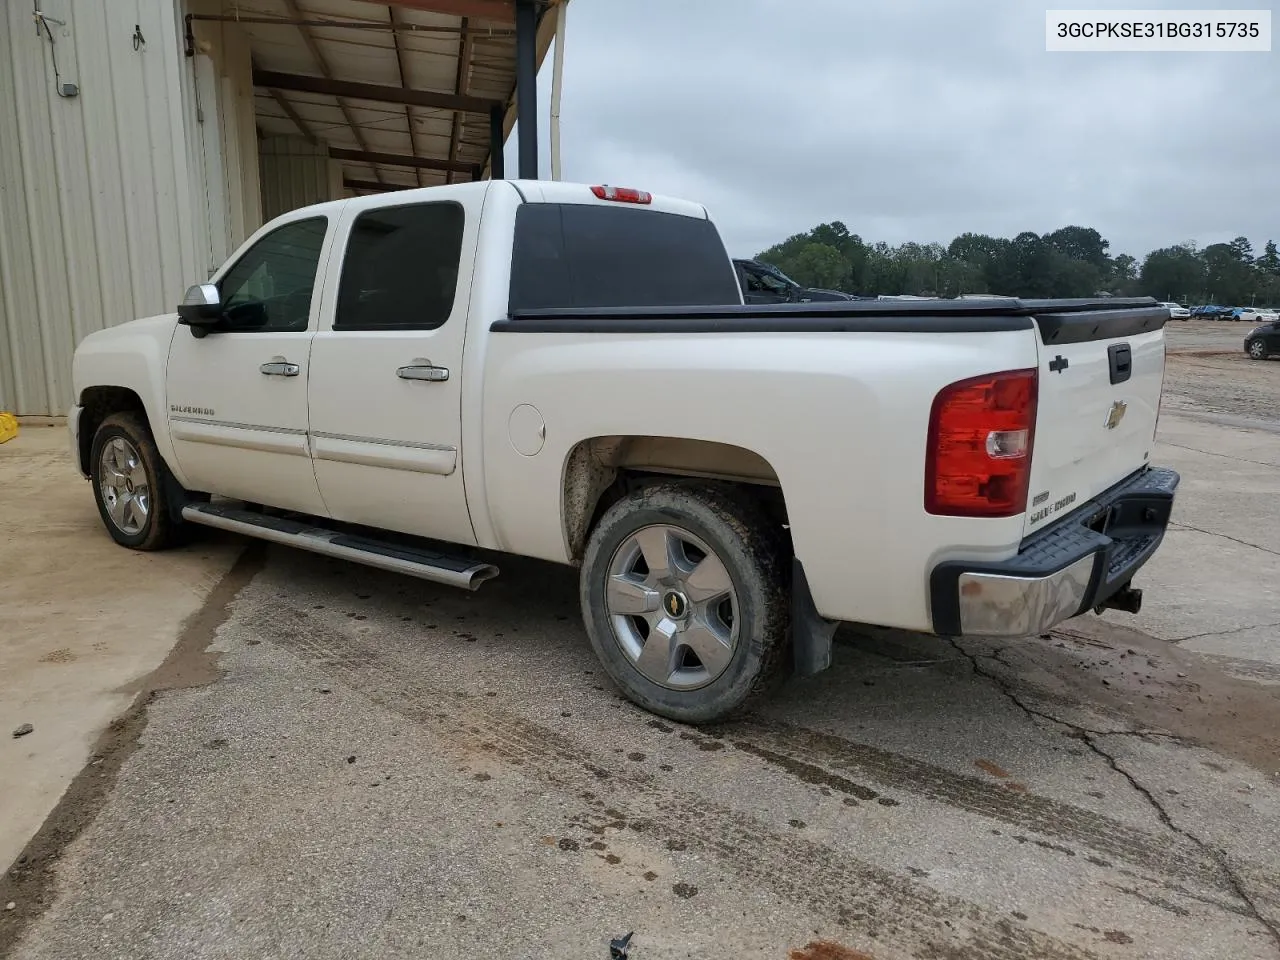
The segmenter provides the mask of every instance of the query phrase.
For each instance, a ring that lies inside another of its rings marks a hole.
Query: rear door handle
[[[280,360],[264,363],[260,367],[260,372],[265,375],[273,376],[294,377],[300,375],[300,365],[286,361]]]
[[[400,379],[434,382],[443,382],[449,380],[449,372],[448,368],[432,365],[428,363],[417,363],[397,368],[396,374]]]

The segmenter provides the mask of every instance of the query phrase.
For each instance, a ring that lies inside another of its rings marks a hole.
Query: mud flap
[[[179,483],[162,456],[159,459],[159,468],[161,475],[161,486],[164,492],[169,514],[174,523],[181,525],[186,522],[182,512],[187,505],[193,503],[208,502],[210,498],[208,494],[194,493],[186,489]]]
[[[805,677],[815,675],[831,666],[833,636],[839,622],[822,618],[816,609],[801,562],[793,557],[792,567],[791,630],[794,662],[793,673],[794,677]]]

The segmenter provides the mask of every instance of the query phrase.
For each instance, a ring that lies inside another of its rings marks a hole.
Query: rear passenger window
[[[509,303],[510,310],[539,308],[715,305],[741,303],[741,295],[734,269],[716,228],[709,220],[643,209],[586,204],[525,203],[517,211]]]
[[[452,312],[461,257],[464,211],[461,205],[451,201],[378,208],[358,215],[352,227],[342,268],[334,326],[336,330],[433,329],[444,325]]]

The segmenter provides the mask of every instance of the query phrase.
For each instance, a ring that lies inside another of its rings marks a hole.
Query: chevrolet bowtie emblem
[[[1124,417],[1127,410],[1127,402],[1118,400],[1113,402],[1111,406],[1104,424],[1105,428],[1109,430],[1115,429]]]

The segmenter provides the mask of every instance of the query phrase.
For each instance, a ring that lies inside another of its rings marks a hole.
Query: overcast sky
[[[1259,251],[1268,238],[1280,240],[1280,52],[1241,54],[1051,54],[1044,51],[1045,7],[1128,8],[1142,3],[1040,3],[1018,0],[571,0],[568,13],[561,129],[565,179],[630,186],[702,201],[712,210],[733,256],[751,255],[795,232],[838,218],[866,241],[948,241],[964,230],[1010,236],[1027,229],[1041,234],[1071,223],[1095,227],[1111,242],[1111,252],[1142,256],[1153,248],[1193,239],[1203,246],[1245,234]],[[1266,3],[1198,1],[1164,8],[1265,8]],[[552,63],[549,55],[541,71],[539,112],[546,124]],[[515,171],[514,141],[510,142],[508,169]]]

